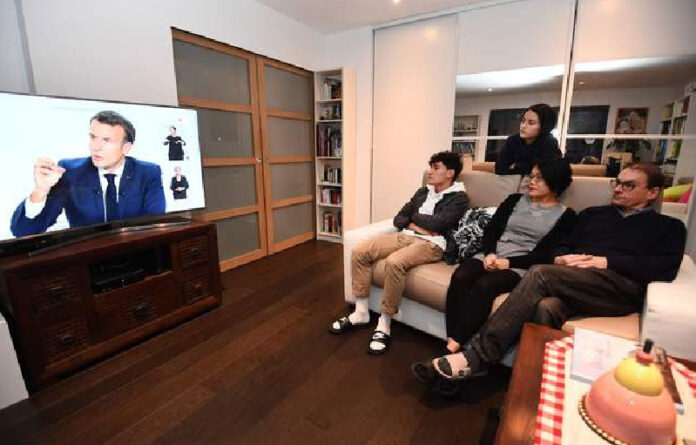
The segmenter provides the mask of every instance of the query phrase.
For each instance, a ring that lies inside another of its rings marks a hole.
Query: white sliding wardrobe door
[[[440,17],[377,30],[374,37],[374,98],[372,192],[372,222],[393,217],[421,184],[422,175],[430,155],[436,152],[449,150],[453,122],[457,57],[457,15]]]

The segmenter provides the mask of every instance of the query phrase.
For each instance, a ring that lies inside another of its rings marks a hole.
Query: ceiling
[[[375,25],[416,15],[431,13],[437,11],[466,6],[478,3],[491,3],[484,0],[400,0],[398,4],[391,0],[255,0],[265,5],[314,29],[323,33],[331,33],[371,25]]]
[[[574,91],[587,90],[627,88],[670,87],[683,88],[686,83],[696,79],[696,54],[670,57],[635,59],[621,59],[598,62],[577,63],[574,81]],[[492,96],[536,92],[560,91],[563,73],[563,65],[557,65],[478,73],[457,76],[457,95],[470,97],[481,96]]]

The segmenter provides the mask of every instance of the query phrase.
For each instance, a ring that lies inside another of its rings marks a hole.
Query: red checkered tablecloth
[[[565,391],[565,373],[566,351],[573,348],[573,337],[569,336],[562,339],[546,343],[544,353],[542,377],[534,440],[534,445],[561,445],[561,440],[563,417],[563,403]]]
[[[564,405],[564,400],[566,389],[566,361],[571,355],[566,353],[573,348],[573,337],[569,336],[562,339],[546,343],[544,353],[542,377],[535,429],[534,445],[561,445]],[[670,359],[673,370],[680,373],[685,378],[694,397],[696,397],[696,371],[690,370],[682,364]]]
[[[670,359],[670,361],[673,371],[679,372],[686,380],[690,389],[691,389],[693,396],[696,397],[696,371],[689,370],[686,366],[680,363]]]

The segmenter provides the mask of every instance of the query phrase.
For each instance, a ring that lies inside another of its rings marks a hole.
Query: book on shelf
[[[318,126],[316,134],[317,139],[316,144],[317,144],[316,149],[317,156],[324,157],[338,157],[342,152],[342,145],[341,128],[330,125],[328,126]]]
[[[340,79],[330,78],[328,77],[323,80],[322,85],[322,97],[325,99],[341,99],[342,91],[342,83]]]
[[[322,181],[325,182],[337,184],[341,184],[342,180],[342,169],[339,167],[333,167],[326,165],[323,171],[323,177]]]
[[[322,104],[319,116],[319,120],[340,120],[342,115],[342,108],[340,103],[336,103],[332,104]]]
[[[340,189],[322,188],[321,191],[321,203],[323,204],[340,205],[342,201],[342,194]]]
[[[681,114],[685,115],[686,114],[688,113],[690,98],[690,96],[686,96],[681,102]]]
[[[668,104],[663,107],[663,115],[662,120],[667,120],[671,119],[673,112],[673,104]]]
[[[322,216],[322,232],[339,235],[341,234],[342,227],[341,222],[341,211],[337,212],[325,211]]]

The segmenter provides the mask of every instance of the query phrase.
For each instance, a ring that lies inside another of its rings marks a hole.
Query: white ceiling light
[[[650,58],[645,58],[623,59],[598,61],[584,62],[576,64],[575,68],[575,72],[603,72],[629,70],[635,68],[655,66],[658,66],[665,62],[669,61],[670,57],[654,57]]]
[[[517,69],[486,72],[457,76],[457,91],[479,92],[514,88],[527,87],[546,83],[562,76],[564,68],[564,65],[552,65],[550,66],[543,66]]]

